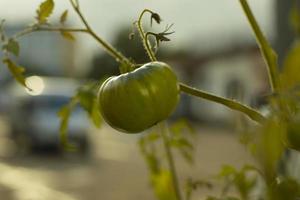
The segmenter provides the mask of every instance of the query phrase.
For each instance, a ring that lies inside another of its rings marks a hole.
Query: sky
[[[171,36],[172,42],[168,43],[168,48],[177,49],[191,47],[198,50],[222,46],[229,42],[240,39],[244,41],[253,40],[253,36],[239,4],[239,0],[81,0],[80,3],[82,11],[90,24],[98,34],[108,41],[112,40],[115,32],[120,27],[132,24],[137,19],[139,14],[144,8],[148,8],[160,14],[164,21],[164,25],[156,28],[161,31],[166,24],[174,23],[173,29],[176,33]],[[35,11],[42,0],[0,0],[0,19],[4,18],[8,24],[19,23],[28,23],[32,22]],[[270,38],[274,38],[274,0],[248,0],[249,3],[263,30]],[[55,0],[56,5],[54,15],[51,20],[58,19],[59,15],[66,9],[71,9],[68,0]],[[80,47],[90,50],[94,50],[101,51],[93,40],[85,38],[79,42]],[[70,12],[70,23],[73,26],[81,26],[80,22],[73,12]]]
[[[179,42],[190,40],[190,36],[200,35],[203,38],[214,35],[218,35],[221,31],[224,35],[231,34],[235,35],[235,32],[248,32],[248,25],[241,10],[238,0],[81,0],[80,3],[83,11],[88,20],[98,33],[102,35],[107,39],[111,39],[112,33],[119,26],[123,24],[129,24],[136,20],[140,11],[145,8],[149,8],[161,14],[162,17],[166,23],[174,23],[174,28],[176,32],[176,39]],[[0,18],[5,18],[8,23],[23,21],[30,22],[41,0],[0,0]],[[268,34],[272,32],[273,28],[272,22],[273,20],[273,4],[274,0],[249,0],[249,4],[251,5],[258,20],[264,29]],[[56,8],[54,16],[58,16],[64,10],[70,8],[68,0],[55,0]],[[77,23],[74,17],[71,17],[73,23]]]

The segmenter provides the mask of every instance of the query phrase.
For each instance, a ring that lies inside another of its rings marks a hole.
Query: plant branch
[[[247,0],[239,0],[245,14],[251,26],[254,33],[260,49],[265,61],[266,62],[269,76],[270,85],[273,92],[278,92],[280,89],[280,82],[277,63],[277,56],[276,54],[266,39],[261,30],[247,2]]]
[[[173,156],[171,150],[169,143],[169,138],[164,125],[165,122],[161,122],[160,125],[160,132],[163,140],[163,144],[165,149],[166,154],[168,163],[172,178],[173,186],[174,186],[175,194],[177,200],[182,200],[181,195],[179,187],[179,183],[176,171],[176,169]]]
[[[143,28],[142,25],[142,19],[144,14],[148,12],[148,13],[153,14],[153,12],[152,11],[148,9],[144,9],[140,15],[138,20],[136,24],[137,24],[137,28],[138,30],[143,43],[143,45],[151,61],[155,61],[157,60],[154,53],[153,52],[151,48],[150,42],[149,41],[147,37],[146,38],[146,33],[145,33]]]
[[[52,27],[43,27],[33,26],[28,28],[23,30],[24,31],[19,32],[12,37],[16,39],[29,34],[35,32],[42,31],[59,32],[77,32],[88,33],[88,31],[87,29],[75,28],[68,28]]]
[[[236,101],[229,99],[217,96],[191,87],[182,83],[180,83],[180,90],[190,95],[196,96],[207,100],[221,104],[229,108],[243,113],[253,120],[259,123],[261,123],[265,121],[266,119],[262,114],[255,110],[251,108]]]

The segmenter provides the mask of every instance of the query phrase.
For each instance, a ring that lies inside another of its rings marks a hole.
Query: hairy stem
[[[169,143],[169,137],[166,131],[166,129],[164,123],[166,122],[161,122],[160,125],[160,132],[163,140],[163,144],[165,149],[166,154],[168,163],[172,178],[173,186],[175,191],[176,199],[178,200],[182,200],[181,195],[181,193],[179,187],[179,183],[176,171],[176,169],[173,156],[171,150]]]
[[[157,60],[153,51],[152,51],[150,43],[147,37],[146,38],[146,33],[145,33],[143,28],[142,25],[142,19],[144,14],[148,12],[148,13],[153,14],[153,12],[152,11],[148,9],[144,9],[140,15],[138,20],[137,23],[137,28],[138,30],[143,43],[143,45],[151,61],[155,61]]]
[[[245,14],[251,26],[254,33],[260,49],[265,61],[267,65],[268,72],[270,84],[272,91],[277,92],[279,91],[280,87],[280,83],[278,70],[277,61],[277,56],[276,54],[266,39],[261,30],[247,2],[247,0],[239,0]]]
[[[147,32],[145,35],[145,38],[144,39],[146,47],[146,51],[147,51],[149,56],[151,60],[151,61],[155,61],[157,60],[154,53],[152,49],[149,41],[148,38],[150,35],[155,35],[155,34],[151,32]]]
[[[196,96],[216,103],[221,104],[231,109],[241,112],[246,115],[253,120],[259,123],[261,123],[265,121],[266,119],[264,116],[257,111],[247,106],[233,100],[217,96],[214,95],[191,87],[182,83],[180,83],[180,90],[190,95]]]

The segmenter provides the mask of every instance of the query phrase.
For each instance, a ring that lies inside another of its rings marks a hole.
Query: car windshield
[[[26,101],[23,105],[23,110],[30,111],[35,111],[50,110],[53,112],[57,112],[60,108],[68,103],[70,99],[69,97],[61,96],[34,96]]]

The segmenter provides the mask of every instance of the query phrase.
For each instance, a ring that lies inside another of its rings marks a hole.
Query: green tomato
[[[180,93],[178,81],[176,75],[168,65],[162,62],[152,62],[146,64],[139,68],[131,72],[108,78],[102,85],[98,94],[98,99],[100,111],[105,121],[114,128],[120,131],[130,133],[137,133],[145,130],[150,127],[167,118],[174,110],[179,100],[179,93]]]

